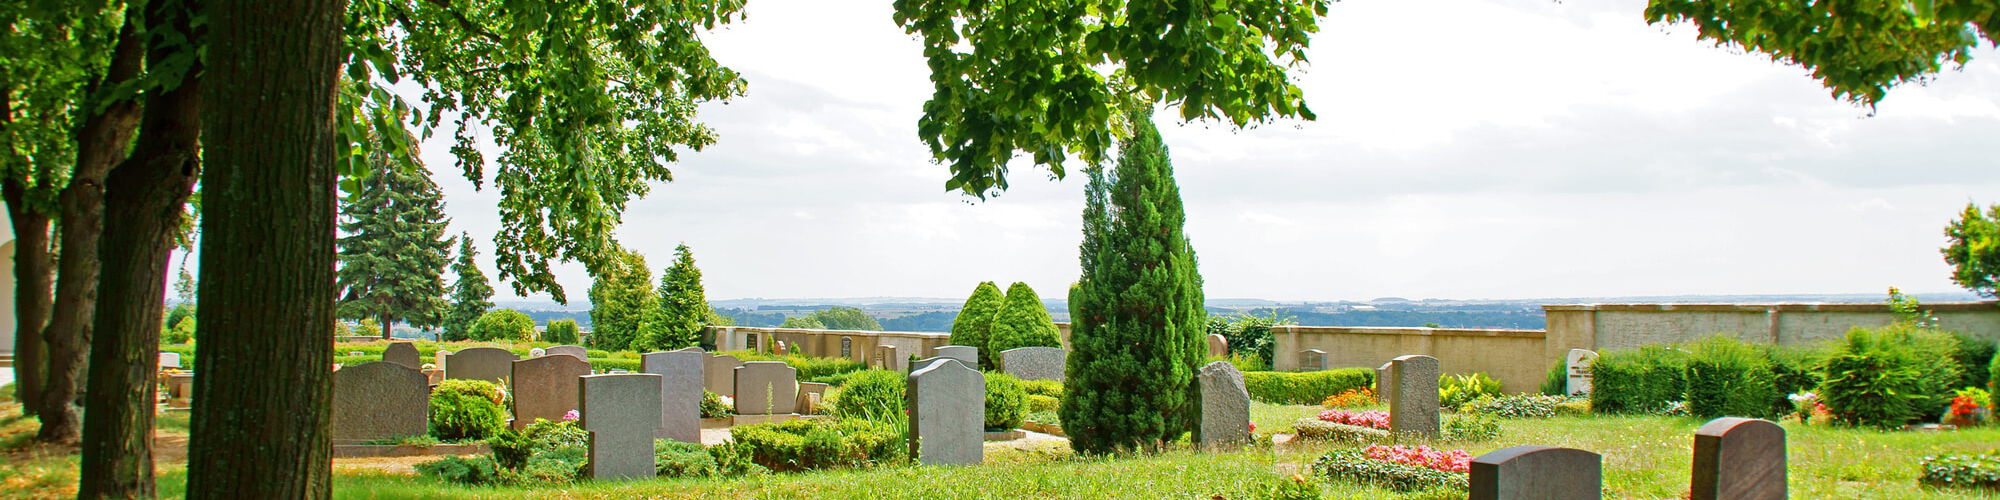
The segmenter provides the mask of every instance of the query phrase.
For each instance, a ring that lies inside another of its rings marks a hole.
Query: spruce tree
[[[655,314],[659,299],[652,287],[651,273],[643,256],[635,252],[620,250],[618,256],[598,271],[589,293],[592,304],[591,315],[593,326],[590,342],[593,347],[609,351],[631,350],[650,314]]]
[[[993,354],[988,352],[987,345],[995,314],[999,311],[1004,298],[1003,294],[994,282],[986,281],[980,283],[966,301],[954,319],[949,340],[952,345],[974,346],[979,348],[979,363],[983,369],[993,369],[995,364],[992,360]]]
[[[457,277],[452,287],[451,300],[443,320],[443,337],[439,340],[450,341],[466,340],[470,338],[471,328],[478,318],[495,305],[491,301],[494,291],[475,262],[477,251],[473,240],[468,233],[462,233],[458,258],[452,267]]]
[[[1060,343],[1059,333],[1050,315],[1035,291],[1025,283],[1017,282],[1011,285],[1005,295],[1003,304],[995,315],[992,322],[988,344],[980,347],[982,358],[989,352],[996,358],[1005,350],[1023,347],[1058,347]]]
[[[420,329],[440,325],[445,308],[445,284],[441,273],[449,260],[450,240],[446,236],[447,223],[441,192],[420,167],[413,170],[395,167],[385,160],[374,162],[378,169],[364,181],[359,197],[341,208],[345,222],[340,229],[347,235],[339,239],[339,266],[337,287],[342,290],[336,313],[345,319],[377,318],[386,339],[396,321],[403,320]]]
[[[648,328],[635,349],[642,351],[675,349],[696,345],[707,319],[712,313],[706,300],[701,280],[701,272],[695,263],[688,245],[682,244],[676,248],[676,261],[663,272],[658,290],[660,313]]]
[[[1083,275],[1071,294],[1072,333],[1060,417],[1078,453],[1093,454],[1156,450],[1195,428],[1198,418],[1198,399],[1194,397],[1194,373],[1201,358],[1205,310],[1195,255],[1183,232],[1185,216],[1165,148],[1147,111],[1131,115],[1134,135],[1121,145],[1115,173],[1090,168],[1080,254]]]

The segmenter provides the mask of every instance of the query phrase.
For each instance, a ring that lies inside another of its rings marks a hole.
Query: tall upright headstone
[[[704,377],[704,352],[697,348],[689,348],[673,351],[642,354],[642,372],[661,376],[660,398],[662,402],[659,427],[654,437],[700,444],[700,403],[703,397]]]
[[[1063,381],[1066,368],[1066,351],[1058,347],[1021,347],[1002,351],[1000,355],[1000,364],[1005,372],[1022,380],[1046,380]]]
[[[497,382],[504,386],[511,373],[511,363],[516,360],[517,356],[506,350],[490,347],[475,347],[466,349],[447,355],[445,366],[447,379],[467,379]]]
[[[1433,437],[1437,435],[1441,426],[1439,386],[1440,364],[1436,358],[1423,355],[1407,355],[1395,358],[1390,365],[1389,407],[1391,431],[1400,434],[1414,434]]]
[[[704,385],[707,391],[723,396],[735,397],[735,369],[744,364],[732,355],[715,355],[704,358]]]
[[[1209,334],[1206,338],[1206,344],[1209,357],[1227,357],[1229,354],[1229,348],[1227,338],[1219,334]]]
[[[1390,402],[1392,397],[1392,392],[1390,389],[1393,385],[1393,374],[1390,369],[1393,365],[1393,361],[1382,364],[1375,369],[1376,377],[1376,383],[1374,389],[1379,400],[1386,403]]]
[[[910,455],[925,465],[955,464],[979,464],[983,459],[985,398],[983,374],[957,359],[944,358],[912,373],[906,381],[909,417]]]
[[[1320,371],[1326,369],[1327,359],[1327,355],[1323,350],[1317,349],[1307,349],[1298,352],[1298,359],[1299,371]]]
[[[796,369],[781,361],[750,361],[735,369],[735,404],[738,415],[795,414],[797,394]]]
[[[978,348],[970,346],[956,345],[947,345],[933,348],[933,356],[946,357],[959,360],[966,363],[970,366],[977,367],[979,358],[978,353]]]
[[[1471,463],[1469,472],[1470,500],[1596,500],[1602,498],[1602,483],[1601,456],[1584,450],[1529,445],[1501,449],[1475,457]]]
[[[881,369],[892,371],[907,371],[909,365],[908,360],[898,347],[891,345],[878,345],[875,352],[876,366]]]
[[[1199,426],[1198,439],[1204,448],[1234,448],[1250,441],[1250,400],[1242,373],[1231,363],[1216,360],[1201,368],[1197,376],[1201,398],[1201,420]]]
[[[1726,417],[1713,420],[1698,429],[1694,437],[1691,500],[1767,500],[1788,498],[1786,434],[1783,428],[1768,420]]]
[[[653,374],[604,374],[579,377],[581,427],[590,432],[588,473],[591,478],[601,480],[645,479],[656,475],[653,438],[660,423],[660,376]]]
[[[931,365],[942,361],[956,359],[943,356],[935,356],[933,357],[910,361],[908,365],[908,371],[911,373],[925,369]]]
[[[1567,372],[1566,389],[1567,393],[1571,395],[1587,394],[1591,391],[1592,377],[1590,366],[1598,358],[1598,354],[1593,351],[1582,349],[1571,349],[1566,356],[1566,368]]]
[[[330,420],[331,438],[337,442],[366,441],[424,435],[427,431],[427,417],[429,386],[425,377],[418,371],[393,362],[372,362],[344,368],[333,373],[333,397]]]
[[[545,348],[546,355],[569,355],[583,361],[588,362],[588,351],[585,347],[574,345],[559,345]]]
[[[511,425],[513,429],[521,429],[539,419],[558,421],[567,413],[578,408],[579,401],[577,379],[592,372],[588,363],[567,355],[552,355],[543,357],[512,361],[511,391],[514,401],[514,419]]]
[[[421,369],[420,356],[412,343],[408,342],[391,342],[383,351],[383,361],[394,363],[413,369]]]

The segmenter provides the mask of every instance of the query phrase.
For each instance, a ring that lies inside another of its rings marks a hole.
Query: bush
[[[2000,456],[1982,456],[1948,455],[1947,456],[1927,457],[1923,460],[1919,480],[1921,484],[1936,487],[1968,488],[2000,491]]]
[[[1327,397],[1352,389],[1374,386],[1374,371],[1367,368],[1342,368],[1315,372],[1249,372],[1243,374],[1246,387],[1252,399],[1274,404],[1313,405],[1324,401]]]
[[[1989,362],[1989,374],[1988,385],[1991,401],[1988,407],[1992,409],[1996,412],[2000,412],[2000,353],[1996,353],[1995,357],[1991,358]]]
[[[642,364],[641,360],[631,359],[589,358],[588,361],[594,370],[598,370],[607,371],[613,369],[624,369],[632,372],[636,372],[640,371]]]
[[[1057,398],[1035,394],[1029,394],[1025,396],[1026,402],[1026,406],[1029,413],[1048,412],[1056,412],[1061,400]]]
[[[1773,414],[1774,402],[1786,395],[1775,391],[1772,371],[1764,349],[1727,336],[1717,335],[1695,342],[1692,346],[1685,374],[1686,391],[1685,398],[1691,416],[1706,418],[1729,416],[1760,418]]]
[[[1661,346],[1646,346],[1636,350],[1605,352],[1592,365],[1592,388],[1590,399],[1593,410],[1600,413],[1650,413],[1665,407],[1671,402],[1682,400],[1685,389],[1684,374],[1687,360],[1684,352]]]
[[[533,459],[551,454],[567,448],[578,448],[587,451],[589,443],[589,433],[581,428],[573,421],[552,421],[539,419],[521,429],[503,431],[486,441],[496,463],[503,469],[520,470],[526,468]]]
[[[721,473],[714,456],[703,445],[670,440],[660,439],[654,441],[656,473],[659,477],[677,478],[684,477],[716,477]]]
[[[506,396],[494,383],[476,380],[450,379],[442,382],[431,393],[429,399],[429,435],[445,441],[484,439],[496,435],[505,427],[507,417],[505,409]]]
[[[1032,396],[1038,395],[1057,399],[1061,399],[1065,393],[1062,381],[1044,380],[1022,380],[1020,382],[1025,393]]]
[[[1321,406],[1328,409],[1343,408],[1351,408],[1372,405],[1380,401],[1372,387],[1363,387],[1361,388],[1349,389],[1338,394],[1328,397],[1321,402]]]
[[[420,475],[437,478],[447,482],[466,485],[487,485],[499,482],[498,468],[494,460],[488,457],[479,457],[467,458],[456,456],[447,456],[438,460],[416,464],[414,468]]]
[[[702,400],[700,404],[700,418],[720,418],[727,417],[733,414],[733,408],[728,404],[723,402],[720,395],[709,391],[704,390]]]
[[[1794,405],[1786,396],[1793,394],[1815,391],[1821,382],[1818,363],[1826,357],[1825,348],[1798,348],[1778,346],[1766,346],[1766,352],[1772,374],[1774,401],[1772,401],[1772,415],[1780,415],[1794,410]]]
[[[831,412],[835,417],[887,421],[904,418],[907,384],[905,376],[897,372],[882,370],[870,370],[849,375],[846,384],[831,403]]]
[[[1331,479],[1341,479],[1403,492],[1433,489],[1447,489],[1461,491],[1469,489],[1469,474],[1448,472],[1425,467],[1368,458],[1362,450],[1344,449],[1330,452],[1316,460],[1313,465],[1314,471]]]
[[[978,347],[981,368],[992,369],[995,365],[992,358],[995,354],[987,348],[995,314],[1000,310],[1005,296],[993,281],[980,282],[956,315],[950,330],[949,342],[953,345],[961,345]]]
[[[1445,440],[1458,441],[1479,441],[1496,439],[1500,437],[1501,431],[1498,421],[1493,415],[1480,413],[1456,413],[1447,415],[1442,419],[1440,437]]]
[[[1440,405],[1444,408],[1456,408],[1466,403],[1483,396],[1499,396],[1503,394],[1501,382],[1482,372],[1455,376],[1447,375],[1440,375],[1439,385]]]
[[[1002,373],[989,372],[985,374],[985,410],[984,425],[988,431],[1005,431],[1018,428],[1027,414],[1027,406],[1026,395],[1019,380],[1012,376]]]
[[[1519,394],[1499,397],[1483,396],[1468,403],[1460,408],[1460,412],[1491,415],[1502,418],[1549,418],[1556,415],[1558,405],[1566,402],[1566,398],[1558,396]]]
[[[1933,412],[1941,414],[1951,394],[1950,385],[1960,380],[1960,368],[1951,355],[1957,344],[1951,336],[1935,330],[1911,325],[1897,324],[1874,329],[1856,328],[1849,332],[1823,366],[1823,381],[1819,394],[1837,422],[1894,429]]]
[[[534,320],[524,313],[511,309],[497,309],[481,315],[471,327],[470,333],[472,340],[491,341],[509,341],[516,340],[523,341],[532,339],[534,327]]]
[[[732,442],[709,447],[707,450],[715,462],[719,476],[737,476],[769,473],[768,469],[753,462],[750,450],[746,446]]]
[[[1957,344],[1953,357],[1960,365],[1963,371],[1961,380],[1953,387],[1986,387],[1990,377],[1990,363],[1996,354],[1996,343],[1960,333],[1953,333]]]
[[[1567,400],[1558,404],[1554,409],[1556,415],[1561,416],[1579,416],[1591,414],[1592,410],[1591,403],[1588,398]]]
[[[1271,332],[1273,326],[1294,324],[1292,318],[1280,315],[1279,311],[1271,310],[1268,315],[1242,313],[1226,316],[1211,316],[1208,322],[1206,334],[1220,334],[1227,340],[1231,363],[1238,365],[1240,371],[1262,371],[1271,366],[1274,359],[1275,340]],[[1254,365],[1260,367],[1253,370],[1245,367],[1248,363],[1239,363],[1238,359],[1247,359],[1258,362]]]
[[[1557,359],[1546,372],[1544,380],[1539,388],[1540,394],[1558,396],[1568,396],[1567,389],[1568,375],[1566,359]]]
[[[1293,423],[1294,433],[1300,438],[1308,440],[1358,444],[1362,443],[1385,442],[1392,438],[1388,430],[1339,423],[1313,418],[1300,418]]]
[[[1022,347],[1060,347],[1060,335],[1048,311],[1032,288],[1025,283],[1017,282],[1010,286],[1000,307],[993,318],[987,344],[980,349],[996,358],[1006,350]]]
[[[755,361],[782,361],[797,370],[797,379],[806,380],[859,371],[867,369],[865,363],[845,358],[824,358],[795,353],[780,355],[747,351],[728,351],[715,354],[722,355],[730,355],[744,362]]]
[[[862,468],[899,461],[905,456],[904,442],[900,430],[892,424],[860,419],[840,419],[830,420],[806,419],[735,427],[731,432],[733,438],[748,454],[755,463],[775,471],[792,471],[834,468]]]
[[[579,329],[575,320],[564,319],[552,321],[548,323],[540,340],[556,344],[569,345],[577,344],[579,340]]]

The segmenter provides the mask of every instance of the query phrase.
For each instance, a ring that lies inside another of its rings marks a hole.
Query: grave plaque
[[[1319,349],[1306,349],[1298,352],[1298,358],[1299,371],[1320,371],[1326,369],[1327,357],[1325,352]]]
[[[739,415],[791,414],[796,412],[797,389],[796,369],[783,362],[775,361],[750,361],[735,369],[735,405]]]
[[[1206,341],[1208,356],[1213,357],[1226,357],[1229,355],[1227,339],[1219,334],[1211,334],[1206,337]]]
[[[983,375],[959,360],[951,358],[932,358],[938,360],[911,374],[907,380],[910,445],[910,454],[924,465],[958,465],[979,464],[983,459],[985,385]]]
[[[950,358],[959,360],[966,363],[968,366],[977,367],[979,357],[978,352],[978,348],[970,346],[956,345],[948,345],[933,348],[933,356]]]
[[[1590,364],[1594,362],[1598,356],[1595,352],[1582,349],[1571,349],[1566,356],[1567,379],[1566,384],[1568,394],[1573,395],[1586,394],[1590,392],[1592,379]]]
[[[597,480],[644,479],[654,477],[656,472],[653,437],[660,422],[660,376],[653,374],[584,375],[579,380],[581,427],[590,432],[588,475]]]
[[[583,361],[588,362],[588,352],[585,347],[573,345],[558,345],[549,347],[545,349],[545,355],[569,355]]]
[[[169,352],[160,352],[158,355],[158,362],[157,369],[181,368],[181,357],[179,353]]]
[[[512,362],[511,394],[514,400],[514,419],[511,425],[513,429],[521,429],[539,419],[558,421],[568,412],[578,408],[577,379],[592,373],[589,364],[573,357],[552,355]]]
[[[413,369],[421,369],[420,356],[412,343],[408,342],[392,342],[383,350],[383,361],[394,363]]]
[[[1022,380],[1051,380],[1060,381],[1064,379],[1066,358],[1066,351],[1057,347],[1022,347],[1001,351],[999,360],[1005,372]]]
[[[1215,360],[1199,370],[1197,380],[1201,397],[1201,418],[1198,435],[1201,445],[1206,448],[1234,448],[1250,441],[1249,420],[1250,401],[1242,374],[1231,363]]]
[[[700,444],[700,403],[703,397],[705,352],[692,347],[675,351],[646,353],[642,357],[642,369],[644,373],[660,375],[662,382],[660,389],[662,408],[659,427],[654,437]]]
[[[1407,355],[1393,359],[1390,365],[1389,407],[1391,431],[1400,434],[1404,433],[1435,437],[1440,429],[1439,361],[1433,357],[1421,355]]]
[[[517,360],[517,356],[506,350],[490,347],[475,347],[448,354],[445,365],[447,379],[462,379],[481,380],[499,383],[504,386],[511,373],[511,363]]]
[[[707,391],[723,396],[735,397],[735,368],[742,366],[743,363],[733,356],[725,355],[713,355],[704,358],[704,385]]]
[[[1768,420],[1726,417],[1712,420],[1695,432],[1691,496],[1692,500],[1766,500],[1787,498],[1787,458],[1785,430]]]
[[[429,387],[426,378],[418,371],[393,362],[372,362],[344,368],[335,372],[333,378],[333,397],[330,419],[330,432],[335,442],[380,440],[423,435],[427,432],[427,417]]]

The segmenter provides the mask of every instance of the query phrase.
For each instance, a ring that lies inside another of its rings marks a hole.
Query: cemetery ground
[[[1152,456],[1089,459],[1075,457],[1061,441],[1046,441],[1024,446],[990,443],[984,466],[892,466],[709,479],[658,479],[630,482],[583,482],[535,487],[471,487],[452,485],[402,469],[371,466],[372,459],[336,459],[335,496],[343,498],[491,498],[514,497],[613,498],[653,497],[689,498],[1268,498],[1279,484],[1304,471],[1317,456],[1342,445],[1319,442],[1272,446],[1270,436],[1289,432],[1293,421],[1320,412],[1320,406],[1257,404],[1252,409],[1259,444],[1226,453],[1182,449]],[[1991,498],[1992,492],[1924,488],[1917,483],[1918,463],[1927,455],[1989,452],[2000,440],[2000,428],[1990,426],[1950,431],[1882,431],[1787,422],[1791,492],[1793,498]],[[1605,495],[1610,498],[1683,498],[1689,484],[1692,434],[1704,421],[1688,417],[1591,415],[1502,420],[1500,438],[1471,441],[1402,441],[1467,450],[1475,455],[1518,444],[1538,444],[1591,450],[1603,455]],[[53,449],[29,444],[37,423],[23,416],[10,387],[0,387],[0,495],[9,498],[58,498],[74,496],[77,472],[75,448]],[[165,413],[159,421],[159,493],[174,498],[183,492],[186,463],[173,443],[186,434],[186,413]],[[1311,480],[1328,498],[1453,498],[1450,494],[1396,492],[1339,481]]]

